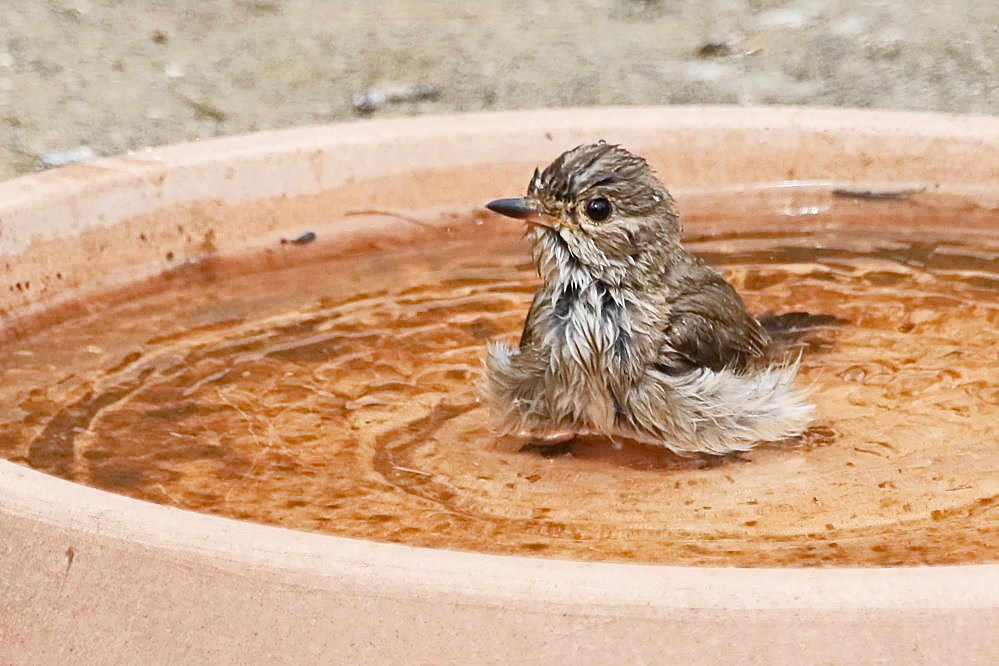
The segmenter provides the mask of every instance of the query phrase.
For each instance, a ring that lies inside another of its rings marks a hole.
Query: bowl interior
[[[496,553],[675,564],[762,566],[943,564],[993,561],[996,543],[989,508],[998,494],[994,440],[999,407],[995,257],[999,256],[992,163],[977,156],[996,132],[946,130],[918,115],[903,132],[890,115],[868,114],[848,122],[841,115],[790,111],[764,122],[711,112],[640,110],[619,116],[595,113],[565,128],[557,113],[526,115],[524,128],[482,130],[482,120],[453,119],[456,135],[444,143],[430,123],[375,124],[364,142],[340,128],[264,135],[214,151],[177,149],[83,166],[13,185],[4,245],[16,278],[4,295],[2,452],[41,471],[145,500],[253,521],[367,539]],[[593,137],[620,141],[647,157],[679,200],[688,246],[725,272],[753,310],[766,318],[790,354],[802,353],[802,381],[812,387],[818,418],[805,437],[711,466],[638,445],[617,449],[596,437],[551,449],[493,435],[474,391],[488,340],[515,342],[537,280],[518,227],[482,211],[481,202],[520,192],[532,170],[566,148]]]

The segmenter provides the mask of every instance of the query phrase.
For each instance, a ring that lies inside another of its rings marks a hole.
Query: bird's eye
[[[610,217],[612,210],[612,206],[608,199],[604,197],[599,197],[589,201],[586,205],[585,210],[586,215],[594,222],[602,222],[606,220]]]

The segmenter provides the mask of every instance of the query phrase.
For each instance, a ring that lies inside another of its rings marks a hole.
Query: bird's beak
[[[486,208],[492,211],[508,217],[525,220],[537,214],[536,212],[525,198],[505,198],[495,200],[486,204]]]
[[[511,218],[523,220],[530,224],[552,228],[556,227],[548,216],[538,211],[536,207],[531,200],[524,198],[506,198],[492,201],[486,204],[486,208],[492,211]]]

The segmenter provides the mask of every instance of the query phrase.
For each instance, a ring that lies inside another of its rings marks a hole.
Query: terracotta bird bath
[[[0,368],[0,655],[14,663],[521,663],[713,663],[993,662],[999,655],[993,636],[999,615],[999,120],[979,117],[818,109],[684,107],[534,111],[373,121],[275,132],[148,150],[0,183]],[[474,392],[486,343],[516,337],[537,281],[519,226],[481,209],[492,198],[521,195],[533,170],[571,146],[602,138],[646,156],[679,202],[688,247],[718,267],[801,363],[818,410],[806,436],[713,464],[591,438],[552,448],[495,436]]]

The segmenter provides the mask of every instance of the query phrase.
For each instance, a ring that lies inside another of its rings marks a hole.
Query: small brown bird
[[[807,427],[813,408],[794,384],[798,364],[771,360],[769,335],[747,311],[737,292],[719,273],[681,247],[681,229],[673,199],[643,159],[618,146],[600,142],[568,150],[542,172],[536,170],[524,198],[499,199],[486,205],[492,211],[527,222],[534,260],[544,282],[533,299],[517,350],[498,342],[489,345],[482,395],[497,416],[504,433],[552,441],[587,433],[626,438],[679,453],[720,455],[749,449],[761,441],[776,441],[799,435]]]

